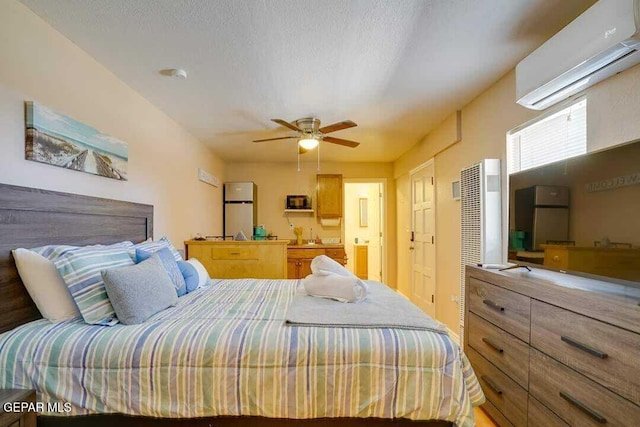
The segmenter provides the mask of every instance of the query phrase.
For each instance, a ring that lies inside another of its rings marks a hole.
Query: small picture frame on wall
[[[366,198],[360,198],[359,201],[359,226],[362,227],[368,227],[368,199]]]

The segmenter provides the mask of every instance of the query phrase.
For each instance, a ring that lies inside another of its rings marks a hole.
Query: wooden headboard
[[[126,240],[138,242],[153,236],[153,206],[44,190],[0,184],[0,333],[41,317],[20,279],[11,252],[12,248],[31,248],[51,244],[85,245],[102,243],[108,244]]]

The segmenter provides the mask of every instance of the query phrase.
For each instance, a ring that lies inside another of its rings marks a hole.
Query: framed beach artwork
[[[122,141],[99,131],[70,117],[66,116],[35,102],[26,102],[26,128],[25,159],[34,161],[123,181],[127,181],[128,151],[128,145]]]

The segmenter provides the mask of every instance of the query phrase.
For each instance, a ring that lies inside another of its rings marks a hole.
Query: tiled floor
[[[474,412],[476,423],[476,427],[497,427],[497,426],[488,416],[481,408],[476,407],[475,409],[474,407]]]

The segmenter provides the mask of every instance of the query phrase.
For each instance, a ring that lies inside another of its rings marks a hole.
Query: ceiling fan
[[[290,122],[280,119],[270,119],[274,122],[285,128],[298,132],[296,136],[290,136],[255,140],[252,142],[262,142],[287,139],[299,139],[299,149],[301,154],[318,146],[319,142],[323,141],[348,147],[353,148],[357,147],[360,143],[344,139],[327,136],[327,134],[337,131],[357,126],[353,121],[348,120],[332,124],[324,127],[320,127],[321,121],[316,118],[303,118]]]

